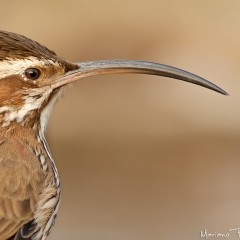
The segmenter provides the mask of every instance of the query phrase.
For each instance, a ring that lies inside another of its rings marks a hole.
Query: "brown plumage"
[[[3,179],[0,183],[0,239],[6,239],[16,233],[22,225],[33,219],[36,204],[39,199],[39,195],[42,190],[45,177],[34,151],[37,145],[40,149],[41,147],[35,138],[29,138],[30,134],[25,130],[21,129],[16,124],[10,131],[6,132],[1,131],[0,160],[0,179]],[[28,147],[26,149],[26,142]]]
[[[39,44],[23,36],[17,34],[1,31],[0,34],[0,79],[0,111],[0,221],[0,240],[5,239],[45,239],[52,227],[55,217],[53,214],[59,203],[60,193],[60,186],[56,169],[46,144],[41,127],[40,121],[42,110],[47,107],[48,103],[57,96],[61,89],[50,91],[43,99],[42,95],[46,89],[40,89],[46,87],[52,79],[67,72],[79,68],[76,64],[70,63],[57,56],[54,52]],[[20,62],[28,60],[28,68],[34,67],[41,70],[41,78],[37,81],[28,81],[21,68],[25,69],[25,65]],[[48,223],[50,218],[53,223]],[[30,106],[36,104],[35,108]]]
[[[45,47],[41,45],[35,41],[29,39],[24,36],[14,33],[7,32],[5,31],[1,31],[0,36],[1,49],[0,54],[0,61],[7,59],[5,58],[18,59],[23,59],[27,57],[31,56],[39,58],[57,58],[56,54],[52,51]]]
[[[59,206],[60,198],[60,183],[58,173],[44,136],[44,131],[53,105],[61,93],[65,85],[78,79],[98,74],[119,73],[127,72],[151,74],[170,77],[197,84],[226,95],[227,93],[215,85],[195,75],[176,68],[155,63],[141,61],[113,60],[79,63],[71,63],[59,57],[52,51],[36,42],[18,34],[0,31],[0,240],[45,240],[53,227]]]

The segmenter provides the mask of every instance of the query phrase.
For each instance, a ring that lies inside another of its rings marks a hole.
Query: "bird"
[[[0,30],[0,240],[46,240],[54,225],[61,199],[61,186],[58,171],[44,135],[49,117],[56,101],[62,94],[65,87],[77,80],[96,75],[120,73],[133,73],[148,74],[169,77],[199,85],[227,96],[225,91],[216,85],[192,73],[174,67],[153,62],[130,60],[102,60],[82,62],[71,62],[60,57],[53,51],[33,40],[19,34]]]

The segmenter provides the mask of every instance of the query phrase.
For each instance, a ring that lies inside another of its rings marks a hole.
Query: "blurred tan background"
[[[143,59],[171,65],[193,72],[214,82],[230,93],[229,98],[206,89],[178,81],[152,76],[127,75],[94,77],[80,81],[70,88],[63,98],[55,107],[48,126],[47,137],[61,176],[63,192],[61,208],[56,225],[49,239],[119,240],[200,239],[200,232],[206,228],[208,232],[227,233],[229,228],[240,228],[240,14],[240,1],[210,0],[192,1],[188,0],[176,1],[161,0],[81,1],[1,1],[0,29],[20,33],[36,40],[54,50],[60,55],[72,61],[81,61],[101,59]],[[238,239],[237,234],[231,233],[230,239]]]

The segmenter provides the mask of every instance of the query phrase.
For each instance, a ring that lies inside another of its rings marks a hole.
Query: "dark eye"
[[[25,71],[25,75],[28,79],[33,80],[34,80],[38,79],[41,73],[39,69],[35,68],[30,68]]]

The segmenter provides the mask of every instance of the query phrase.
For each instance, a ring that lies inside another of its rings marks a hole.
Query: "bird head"
[[[0,120],[1,126],[9,128],[17,124],[37,131],[45,129],[48,118],[54,103],[66,85],[80,79],[95,75],[121,73],[139,73],[163,76],[177,79],[196,84],[226,95],[226,92],[214,84],[198,76],[177,68],[157,63],[141,61],[125,60],[107,60],[87,62],[72,63],[63,59],[47,48],[36,42],[19,34],[2,31],[0,31]]]

